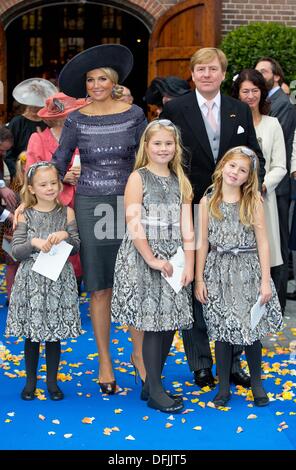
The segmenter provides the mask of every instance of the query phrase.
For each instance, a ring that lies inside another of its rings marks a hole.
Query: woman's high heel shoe
[[[140,379],[143,387],[144,384],[144,380],[141,377],[138,369],[135,364],[133,360],[132,353],[130,357],[130,362],[132,365],[134,369],[135,382],[137,385],[138,381],[138,376]]]
[[[99,385],[103,394],[113,395],[116,391],[116,380],[115,380],[111,382],[100,382],[99,380]]]

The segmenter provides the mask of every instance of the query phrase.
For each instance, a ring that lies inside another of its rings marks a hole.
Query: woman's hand
[[[187,266],[187,268],[185,263],[185,267],[182,274],[181,280],[181,284],[186,287],[187,286],[193,281],[194,277],[194,269],[193,265],[192,267]]]
[[[45,253],[49,252],[52,247],[52,245],[48,239],[46,240],[39,238],[33,238],[31,241],[31,245],[41,251]]]
[[[60,232],[55,232],[49,235],[47,239],[51,244],[52,245],[56,245],[60,243],[61,241],[66,240],[69,236],[68,232],[64,231],[58,231]]]
[[[13,220],[13,229],[14,231],[17,225],[18,221],[18,219],[19,215],[23,213],[25,208],[25,204],[23,203],[21,203],[16,209],[14,213]]]
[[[161,260],[154,257],[148,264],[150,268],[161,271],[162,274],[166,277],[171,277],[173,273],[173,266],[166,260]]]
[[[198,281],[195,281],[195,286],[194,293],[196,298],[203,304],[205,304],[207,301],[207,290],[205,282],[202,280]]]
[[[272,292],[271,285],[270,281],[266,282],[261,282],[260,291],[261,299],[260,303],[261,305],[265,304],[270,301],[270,300],[272,296]]]
[[[77,181],[80,175],[80,167],[71,167],[71,169],[66,173],[64,177],[63,182],[72,185],[76,185],[77,183]]]

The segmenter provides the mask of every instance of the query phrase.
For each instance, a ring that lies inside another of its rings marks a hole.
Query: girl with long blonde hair
[[[194,236],[191,205],[193,193],[190,183],[182,168],[182,151],[179,132],[172,122],[167,120],[156,120],[148,124],[141,138],[135,164],[135,170],[129,177],[125,191],[125,203],[127,231],[119,250],[115,266],[114,285],[111,308],[112,320],[129,325],[144,333],[143,338],[143,357],[147,375],[141,394],[141,399],[147,401],[149,407],[168,413],[177,413],[184,407],[182,398],[167,394],[162,385],[161,375],[176,329],[190,329],[193,323],[191,289],[194,271]],[[172,277],[174,269],[170,261],[173,256],[179,257],[178,265],[181,269],[179,289],[175,291],[165,278]]]
[[[248,147],[240,146],[231,149],[223,156],[214,173],[212,185],[200,202],[199,215],[199,232],[196,256],[195,295],[203,305],[203,312],[210,340],[215,341],[216,362],[219,381],[219,390],[213,401],[217,407],[226,405],[230,398],[230,376],[233,345],[244,345],[247,360],[250,371],[251,383],[255,406],[266,406],[270,402],[261,382],[261,346],[260,339],[268,333],[278,331],[282,325],[281,309],[273,282],[270,277],[269,248],[263,206],[258,189],[257,172],[258,162],[256,154]],[[257,302],[260,311],[256,322],[250,310]]]

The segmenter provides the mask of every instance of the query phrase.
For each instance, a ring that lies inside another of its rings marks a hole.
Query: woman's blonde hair
[[[240,187],[241,193],[239,212],[239,218],[241,223],[247,226],[254,225],[254,217],[257,205],[259,200],[257,168],[258,168],[258,159],[255,153],[249,148],[244,146],[241,146],[230,149],[225,154],[219,162],[213,174],[213,184],[207,189],[206,193],[210,192],[209,203],[209,213],[214,217],[220,220],[224,219],[220,207],[223,196],[222,191],[223,177],[222,175],[225,164],[239,156],[248,159],[250,166],[247,181]]]
[[[113,68],[107,67],[103,67],[101,68],[100,68],[103,72],[114,84],[112,91],[112,98],[116,100],[118,100],[123,97],[122,96],[124,91],[124,87],[118,84],[118,80],[119,80],[118,74]]]
[[[58,171],[55,165],[50,162],[43,161],[32,164],[29,168],[25,176],[24,180],[24,184],[20,192],[22,204],[24,202],[25,208],[29,208],[34,206],[38,203],[36,196],[32,194],[29,188],[33,183],[34,177],[38,171],[42,168],[53,169],[55,170],[58,178],[59,186],[59,192],[63,189],[62,183],[59,177]],[[56,202],[59,206],[61,204],[57,198]]]
[[[183,152],[180,133],[177,127],[170,121],[166,119],[158,119],[150,122],[147,126],[141,138],[138,151],[136,157],[134,168],[135,170],[147,166],[149,162],[149,156],[147,152],[147,145],[155,133],[163,129],[169,132],[173,135],[175,142],[175,154],[173,159],[168,164],[169,169],[177,176],[180,190],[181,201],[192,201],[193,197],[193,190],[190,182],[183,169]]]
[[[12,182],[14,187],[15,192],[20,192],[24,184],[25,174],[25,167],[27,158],[26,153],[26,151],[22,151],[19,155],[16,162],[15,171],[16,169],[15,175]]]

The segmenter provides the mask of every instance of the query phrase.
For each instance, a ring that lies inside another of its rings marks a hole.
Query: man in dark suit
[[[169,119],[180,129],[188,163],[188,173],[194,189],[194,204],[198,204],[205,191],[212,181],[212,176],[216,165],[226,151],[233,147],[244,145],[254,150],[258,156],[260,165],[258,178],[262,181],[265,173],[264,166],[265,161],[257,141],[249,106],[232,98],[220,94],[220,86],[225,77],[227,66],[227,58],[221,50],[214,48],[204,48],[199,50],[192,56],[190,64],[192,79],[196,86],[195,90],[183,96],[170,101],[165,105],[160,117]],[[183,331],[184,346],[190,369],[194,372],[195,383],[201,387],[208,385],[214,387],[214,380],[211,370],[213,364],[206,327],[203,317],[201,304],[194,298],[194,310],[195,322],[192,330]],[[240,362],[241,347],[236,345],[233,349],[233,359],[230,380],[238,385],[250,386],[250,377],[241,369]]]
[[[281,251],[283,260],[283,264],[272,268],[272,273],[273,279],[277,279],[275,283],[279,285],[278,294],[283,314],[285,309],[288,279],[289,247],[288,248],[289,234],[289,212],[291,185],[290,172],[294,137],[296,125],[296,110],[294,106],[290,101],[289,96],[282,90],[281,86],[284,81],[284,74],[280,65],[275,59],[268,57],[261,57],[258,61],[255,67],[264,77],[267,87],[269,91],[268,98],[271,103],[270,115],[276,117],[279,121],[282,127],[284,135],[286,150],[286,161],[287,173],[277,187],[276,192],[279,221],[281,245]]]

